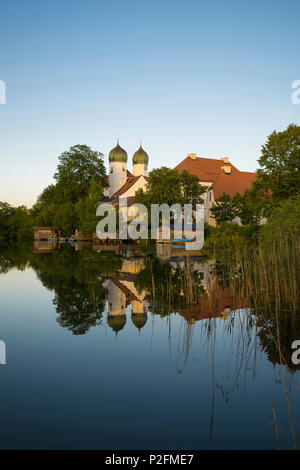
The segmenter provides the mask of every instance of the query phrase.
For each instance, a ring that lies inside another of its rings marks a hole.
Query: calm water
[[[77,250],[70,246],[54,251],[10,248],[2,252],[0,258],[0,337],[6,344],[7,364],[0,366],[1,397],[0,406],[1,424],[0,445],[3,449],[276,449],[277,445],[271,402],[272,397],[278,422],[281,449],[294,447],[288,410],[287,395],[290,403],[296,438],[300,435],[300,392],[294,384],[300,374],[295,368],[292,375],[285,366],[282,370],[268,329],[263,326],[246,299],[231,299],[229,288],[219,285],[214,272],[214,261],[194,260],[193,270],[197,275],[205,302],[201,299],[188,309],[179,304],[169,313],[164,297],[165,266],[180,269],[182,262],[165,252],[155,259],[129,250],[122,253],[98,253],[92,250]],[[294,333],[282,331],[289,349]],[[155,300],[152,293],[153,280],[156,284]],[[284,386],[282,372],[285,378],[288,396]]]

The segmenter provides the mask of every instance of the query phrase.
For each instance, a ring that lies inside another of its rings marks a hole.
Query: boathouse
[[[33,227],[34,233],[34,240],[46,240],[58,238],[59,234],[55,229],[54,227],[48,226],[41,226],[37,227]]]

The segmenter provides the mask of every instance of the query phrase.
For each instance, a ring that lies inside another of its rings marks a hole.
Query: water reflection
[[[0,252],[0,273],[7,273],[14,268],[24,270],[29,267],[34,270],[39,280],[47,290],[53,293],[52,299],[55,309],[57,323],[77,341],[89,333],[111,334],[116,339],[111,344],[109,357],[106,361],[109,374],[111,369],[122,375],[121,356],[131,349],[138,348],[139,354],[133,353],[130,360],[141,355],[147,367],[139,369],[142,378],[140,383],[147,383],[148,375],[155,377],[161,364],[169,353],[172,369],[177,377],[186,377],[186,386],[190,393],[198,394],[191,384],[197,383],[200,395],[205,387],[206,410],[209,414],[208,425],[202,426],[206,433],[204,448],[223,445],[217,443],[217,406],[235,404],[247,393],[256,393],[255,406],[267,398],[267,406],[271,412],[270,394],[266,397],[265,387],[271,385],[263,382],[266,364],[273,370],[273,383],[282,387],[285,398],[274,405],[275,415],[280,412],[277,406],[287,397],[289,403],[297,389],[297,365],[291,363],[291,343],[300,337],[300,317],[288,311],[258,310],[251,297],[247,297],[231,281],[228,267],[221,257],[204,257],[202,252],[184,252],[169,245],[158,246],[156,252],[136,245],[115,246],[79,244],[52,245],[45,242],[36,242],[33,247],[8,247]],[[285,433],[289,433],[290,447],[294,447],[293,435],[297,426],[291,413],[285,424]],[[147,349],[148,340],[153,341],[156,334],[159,354],[156,363]],[[253,384],[259,375],[261,390],[254,389]],[[126,371],[135,380],[134,369]],[[225,416],[223,426],[228,422],[227,412],[223,411]],[[287,419],[281,415],[282,422]],[[123,384],[128,381],[123,377]],[[272,395],[277,391],[272,388]],[[115,359],[110,356],[116,353]],[[168,351],[164,349],[166,343]]]
[[[247,329],[244,324],[240,329],[246,334],[251,333],[255,325],[255,337],[260,340],[261,349],[267,354],[268,360],[274,364],[284,363],[291,371],[298,368],[291,360],[291,343],[300,336],[300,316],[287,311],[283,312],[279,315],[274,310],[263,311],[253,307],[253,302],[232,286],[228,273],[229,267],[219,259],[207,259],[201,251],[189,251],[179,248],[175,248],[170,244],[157,244],[155,253],[145,255],[143,250],[137,244],[111,245],[91,245],[87,243],[77,243],[73,245],[56,245],[51,242],[35,241],[33,253],[27,261],[35,270],[44,286],[55,293],[53,302],[56,307],[58,323],[76,335],[87,333],[91,327],[101,326],[105,322],[116,334],[125,329],[129,320],[140,332],[146,324],[149,314],[163,317],[175,313],[183,318],[190,325],[208,320],[207,332],[212,328],[211,320],[216,319],[226,321],[231,335],[235,319],[230,320],[231,315],[246,310]],[[12,261],[4,257],[1,261],[2,271],[13,266]],[[184,344],[189,345],[191,334],[186,328]]]
[[[53,300],[58,316],[57,321],[62,326],[69,329],[74,334],[85,334],[90,328],[103,324],[105,313],[107,314],[107,324],[116,332],[123,330],[126,325],[126,316],[130,306],[131,321],[140,331],[147,322],[148,314],[164,316],[175,313],[181,316],[190,324],[208,319],[219,318],[223,320],[230,319],[231,312],[247,309],[256,317],[257,334],[270,360],[274,363],[278,361],[276,338],[285,343],[287,351],[296,335],[300,338],[300,329],[299,316],[292,315],[288,311],[278,317],[273,311],[265,312],[253,309],[251,299],[247,298],[233,288],[227,273],[227,266],[215,258],[209,260],[199,251],[191,252],[174,248],[169,244],[158,244],[155,254],[145,255],[138,245],[93,245],[82,243],[60,245],[53,242],[35,241],[33,250],[28,247],[8,247],[0,252],[0,272],[7,272],[14,267],[21,269],[31,266],[44,286],[55,294]],[[277,338],[278,325],[282,335]]]

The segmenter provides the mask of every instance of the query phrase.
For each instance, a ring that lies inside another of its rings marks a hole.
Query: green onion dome
[[[127,162],[128,156],[126,151],[119,145],[119,140],[116,147],[110,151],[109,156],[109,162]]]
[[[141,145],[140,145],[139,149],[134,153],[133,158],[133,164],[148,164],[149,159],[148,155],[143,149]]]
[[[107,321],[108,325],[112,328],[115,333],[117,333],[123,329],[126,323],[126,315],[109,315],[107,319]]]
[[[135,326],[140,330],[142,328],[143,328],[147,321],[147,313],[139,313],[137,314],[132,314],[132,321]]]

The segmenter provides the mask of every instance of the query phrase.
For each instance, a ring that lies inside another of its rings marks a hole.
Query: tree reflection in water
[[[299,367],[291,362],[291,344],[300,337],[300,314],[289,309],[288,305],[277,305],[273,308],[258,308],[256,300],[251,294],[251,286],[247,285],[247,296],[238,276],[238,266],[233,268],[223,259],[199,259],[171,258],[164,261],[153,255],[143,255],[136,251],[115,249],[111,251],[88,248],[80,250],[66,244],[62,249],[37,252],[27,247],[6,247],[0,251],[0,272],[5,273],[15,267],[22,270],[29,266],[34,269],[43,285],[54,294],[53,302],[56,310],[58,323],[76,335],[86,334],[92,327],[101,326],[105,320],[115,333],[125,330],[128,324],[127,313],[130,305],[131,321],[140,332],[148,324],[150,315],[153,320],[158,316],[166,318],[169,342],[176,340],[176,369],[179,374],[184,372],[189,360],[197,361],[192,348],[193,340],[205,345],[203,352],[211,378],[212,394],[211,419],[208,441],[212,441],[213,437],[215,397],[217,393],[226,403],[231,401],[234,394],[242,387],[246,390],[248,379],[256,377],[258,364],[263,354],[274,366],[274,380],[283,384],[288,404],[292,438],[292,447],[297,446],[289,397],[293,385],[299,388],[295,375]],[[215,368],[216,350],[220,343],[229,356],[223,360],[227,367],[221,372]],[[174,314],[183,318],[176,336],[172,334],[172,319]],[[276,411],[272,402],[275,419]]]

